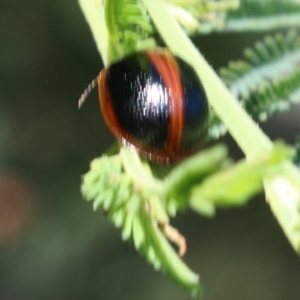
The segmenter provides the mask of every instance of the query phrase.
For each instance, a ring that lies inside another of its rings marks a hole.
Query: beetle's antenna
[[[78,109],[80,109],[83,104],[86,100],[91,91],[97,86],[98,82],[98,75],[96,78],[92,80],[92,81],[87,87],[84,91],[80,98],[78,102]]]

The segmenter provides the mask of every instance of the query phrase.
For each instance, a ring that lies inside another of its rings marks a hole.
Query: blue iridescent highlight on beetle
[[[181,61],[178,62],[182,74],[190,74],[187,76],[181,76],[182,83],[184,96],[184,108],[185,122],[183,130],[184,130],[182,140],[182,149],[188,149],[194,146],[196,141],[200,141],[200,137],[205,136],[208,129],[209,113],[209,108],[207,99],[203,88],[199,81],[198,77],[192,68],[188,65]]]

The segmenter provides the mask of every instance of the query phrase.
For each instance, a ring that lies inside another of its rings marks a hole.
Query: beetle
[[[151,161],[158,163],[172,163],[178,161],[200,149],[207,133],[209,121],[209,106],[204,89],[197,75],[192,67],[180,58],[176,57],[166,48],[157,48],[148,50],[137,52],[126,57],[101,70],[99,75],[87,88],[78,102],[80,108],[92,88],[98,85],[99,98],[101,110],[108,129],[120,140],[123,145],[136,149],[140,155]]]

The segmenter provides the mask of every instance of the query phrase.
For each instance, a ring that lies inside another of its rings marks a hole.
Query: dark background
[[[135,251],[133,247],[121,241],[120,232],[109,223],[101,212],[93,212],[91,204],[83,201],[80,191],[80,176],[88,170],[89,162],[102,153],[114,140],[106,130],[99,109],[97,91],[93,92],[86,104],[78,111],[77,100],[87,85],[100,71],[102,64],[88,27],[76,1],[63,0],[4,1],[0,3],[0,300],[47,299],[144,299],[190,299],[188,295],[159,273],[155,272]],[[205,287],[205,300],[300,300],[300,266],[298,258],[287,241],[264,199],[262,194],[250,202],[247,206],[218,212],[214,219],[206,219],[191,212],[181,214],[172,222],[187,237],[189,249],[185,259],[191,268],[200,274]],[[231,59],[240,58],[243,48],[263,35],[246,33],[198,37],[195,42],[216,70]],[[273,139],[280,137],[292,144],[299,129],[299,108],[294,106],[292,111],[273,118],[262,126]],[[238,158],[242,155],[229,136],[222,140],[228,144],[234,157]]]

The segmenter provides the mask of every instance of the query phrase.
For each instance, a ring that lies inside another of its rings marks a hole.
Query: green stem
[[[109,37],[106,25],[103,5],[101,1],[89,0],[79,0],[79,3],[82,10],[90,27],[99,52],[101,55],[104,66],[108,65],[109,55]]]
[[[164,1],[158,0],[142,0],[148,11],[160,34],[173,53],[181,58],[194,67],[203,84],[209,99],[211,106],[224,123],[240,147],[248,158],[254,156],[259,152],[270,149],[272,144],[268,137],[260,130],[258,126],[242,108],[237,100],[235,100],[218,76],[205,60],[171,14],[170,14]]]

